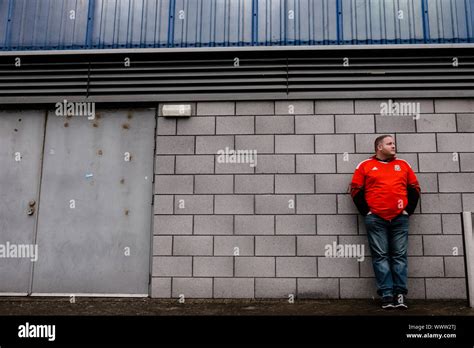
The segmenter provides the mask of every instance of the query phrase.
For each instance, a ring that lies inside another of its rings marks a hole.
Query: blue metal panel
[[[344,26],[342,43],[349,44],[394,44],[421,43],[424,41],[423,28],[423,16],[422,1],[406,0],[342,0],[342,7],[344,22]]]
[[[429,14],[430,42],[435,42],[439,43],[448,42],[469,42],[472,37],[472,5],[471,0],[429,0]]]
[[[286,39],[285,32],[285,0],[257,0],[257,6],[258,10],[257,15],[257,20],[258,24],[257,31],[257,45],[273,45],[271,44],[281,45],[285,44]]]
[[[467,38],[469,42],[474,42],[474,4],[469,0],[465,0],[466,12],[467,33]]]
[[[422,0],[423,21],[423,31],[424,41],[425,43],[429,42],[429,17],[428,4],[428,0]]]
[[[12,11],[12,23],[10,35],[11,49],[52,49],[75,48],[85,48],[85,33],[87,21],[87,10],[88,0],[14,0]]]
[[[86,33],[86,46],[88,47],[92,47],[92,32],[93,30],[94,16],[95,0],[90,0],[88,6],[88,13]]]
[[[13,50],[103,48],[181,47],[284,45],[374,44],[430,43],[474,42],[474,0],[0,0],[0,50]]]
[[[93,14],[92,39],[92,48],[127,48],[150,47],[163,47],[168,45],[168,33],[170,0],[95,0],[95,5]]]
[[[296,45],[333,44],[337,44],[337,16],[336,1],[332,0],[287,0],[286,22],[287,32],[287,43]]]
[[[172,13],[174,22],[173,40],[170,45],[177,47],[223,46],[235,46],[250,45],[252,41],[252,0],[175,0],[175,5]]]
[[[8,22],[9,4],[9,0],[0,0],[0,48],[9,46],[7,44],[7,28],[9,24]]]

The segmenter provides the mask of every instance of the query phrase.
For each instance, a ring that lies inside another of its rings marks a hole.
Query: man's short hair
[[[383,141],[386,137],[390,137],[394,138],[390,135],[386,134],[384,135],[382,135],[376,138],[374,144],[375,152],[377,152],[378,145],[383,142]]]

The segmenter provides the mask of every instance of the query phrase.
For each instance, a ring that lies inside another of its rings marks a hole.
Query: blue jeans
[[[365,217],[365,222],[369,244],[371,250],[372,262],[376,279],[377,289],[377,293],[381,296],[392,296],[399,293],[407,294],[407,276],[408,270],[407,259],[408,237],[408,215],[401,214],[390,221],[384,219],[374,214],[370,214]]]

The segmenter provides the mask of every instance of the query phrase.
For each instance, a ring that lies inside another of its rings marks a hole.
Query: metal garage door
[[[0,118],[0,253],[0,293],[7,295],[26,295],[29,290],[32,266],[31,258],[19,257],[18,248],[33,245],[35,237],[36,215],[33,211],[37,206],[44,132],[45,111],[0,111]],[[28,215],[30,201],[35,204]]]
[[[136,110],[105,110],[98,112],[96,120],[89,120],[85,117],[59,117],[50,111],[44,127],[44,116],[16,113],[0,119],[0,178],[3,198],[0,206],[1,230],[0,243],[7,240],[28,243],[38,243],[38,259],[35,263],[28,260],[0,260],[0,292],[28,293],[30,283],[32,295],[124,295],[147,296],[149,283],[151,232],[153,164],[154,153],[155,110],[150,109]],[[28,202],[36,199],[36,213],[32,216],[27,216]],[[20,131],[14,135],[11,130],[17,123],[17,116],[22,118]],[[22,161],[15,164],[11,153],[22,152]],[[42,144],[45,126],[44,153]],[[35,234],[35,214],[38,220]],[[40,186],[39,200],[35,197]],[[41,176],[41,154],[43,158]]]

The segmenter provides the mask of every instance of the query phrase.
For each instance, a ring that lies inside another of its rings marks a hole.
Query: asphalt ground
[[[71,303],[70,298],[62,297],[0,297],[0,316],[20,315],[25,316],[37,315],[58,316],[179,316],[213,315],[224,316],[228,315],[237,316],[243,315],[286,316],[350,316],[354,315],[375,316],[474,316],[474,308],[469,308],[466,300],[408,300],[409,309],[405,310],[398,309],[386,310],[380,308],[379,299],[323,300],[295,299],[294,303],[290,303],[286,300],[233,300],[211,299],[185,299],[184,303],[179,303],[178,299],[124,298],[105,298],[75,297],[75,303]]]

